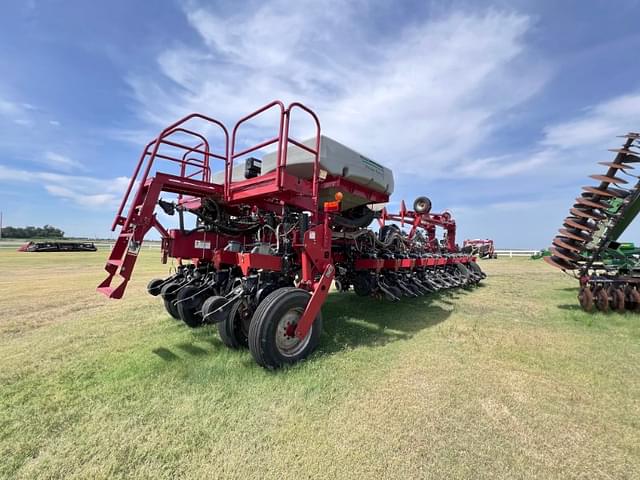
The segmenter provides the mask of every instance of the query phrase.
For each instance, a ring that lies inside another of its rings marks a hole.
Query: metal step
[[[126,280],[116,287],[108,285],[103,286],[99,286],[96,290],[104,295],[109,298],[118,299],[122,298],[125,289],[128,282]],[[112,277],[108,277],[107,280],[114,278]],[[103,284],[107,281],[105,280]]]
[[[107,286],[103,287],[99,287],[98,286],[97,291],[110,298],[111,298],[111,294],[117,289],[115,288],[110,286]]]

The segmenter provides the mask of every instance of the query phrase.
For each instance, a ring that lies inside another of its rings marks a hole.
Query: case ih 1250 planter
[[[178,259],[176,273],[168,278],[152,280],[147,287],[150,294],[161,296],[170,315],[192,327],[216,322],[222,342],[233,349],[247,346],[258,364],[272,369],[304,359],[317,347],[322,326],[321,308],[333,281],[338,291],[353,290],[362,297],[383,297],[393,301],[447,288],[476,285],[484,276],[472,256],[458,253],[455,242],[455,222],[449,213],[433,214],[428,197],[417,198],[411,211],[402,204],[397,215],[373,207],[387,202],[394,188],[392,171],[322,135],[317,116],[303,104],[274,101],[238,121],[230,133],[220,121],[194,113],[168,127],[145,147],[111,228],[122,228],[105,267],[108,276],[97,289],[110,298],[122,298],[144,238],[153,227],[161,234],[163,262],[169,257]],[[240,140],[240,131],[248,132],[268,115],[276,116],[275,136],[251,146]],[[302,142],[291,137],[292,114],[306,116],[316,132],[312,139]],[[166,230],[154,212],[158,205],[168,215],[176,215],[180,228]],[[164,173],[157,168],[158,160],[177,164],[178,174]],[[185,215],[195,215],[195,227],[186,228]],[[269,148],[274,151],[258,159],[250,156]],[[367,227],[376,219],[380,226],[377,233]],[[436,236],[438,226],[446,232],[440,241]],[[216,145],[209,139],[217,132],[219,140]],[[166,194],[175,194],[172,201],[166,199]]]

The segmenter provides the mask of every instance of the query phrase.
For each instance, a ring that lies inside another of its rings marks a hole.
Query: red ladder
[[[104,281],[98,286],[97,290],[110,298],[122,298],[127,285],[130,279],[146,233],[154,226],[164,238],[168,234],[159,223],[153,211],[159,199],[162,188],[162,184],[150,178],[139,188],[136,198],[108,258],[105,268],[108,274]],[[121,279],[117,286],[112,286],[112,281],[117,274]]]
[[[157,138],[147,144],[137,164],[113,223],[112,230],[122,226],[104,269],[108,274],[96,290],[110,298],[121,298],[130,279],[145,236],[151,228],[156,228],[164,239],[170,235],[159,222],[154,212],[162,191],[178,193],[180,199],[184,193],[201,193],[210,194],[217,189],[210,181],[211,171],[209,161],[211,157],[224,161],[226,173],[227,167],[229,137],[226,127],[219,121],[199,114],[193,113],[164,129]],[[208,140],[203,134],[184,128],[185,122],[194,119],[219,126],[224,135],[224,154],[215,154],[210,151]],[[149,177],[155,159],[166,160],[180,164],[179,176],[158,173],[153,177]],[[168,137],[176,134],[190,138],[195,138],[198,143],[194,145],[186,145]],[[140,183],[127,215],[122,216],[136,181]],[[163,145],[184,153],[180,158],[159,149]],[[115,276],[120,276],[119,283],[112,285]],[[188,167],[195,168],[195,172],[188,173]],[[222,186],[218,186],[221,192]]]

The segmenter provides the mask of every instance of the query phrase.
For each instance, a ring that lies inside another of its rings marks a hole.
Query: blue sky
[[[637,23],[640,1],[451,1],[395,2],[322,0],[234,2],[112,0],[108,2],[36,0],[5,3],[0,21],[0,207],[8,225],[53,223],[72,235],[107,236],[118,201],[144,143],[183,114],[197,110],[231,124],[240,116],[275,98],[306,103],[320,115],[323,132],[395,170],[396,188],[391,207],[422,194],[430,196],[435,210],[451,209],[458,222],[460,237],[492,237],[503,248],[537,248],[548,245],[587,176],[600,170],[595,163],[613,158],[606,149],[619,145],[616,135],[640,129],[640,30]],[[626,238],[639,241],[640,228],[633,227]]]

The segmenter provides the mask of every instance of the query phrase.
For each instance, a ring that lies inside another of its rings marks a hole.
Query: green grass
[[[319,350],[308,361],[287,370],[271,373],[255,366],[248,351],[226,350],[211,327],[193,331],[168,317],[158,299],[146,295],[143,287],[149,278],[167,274],[156,250],[145,250],[124,300],[110,301],[93,292],[102,275],[105,252],[61,254],[0,252],[0,476],[6,478],[496,478],[632,478],[640,472],[640,316],[630,314],[586,315],[576,307],[576,283],[537,260],[493,260],[481,263],[490,276],[483,287],[392,304],[332,293],[323,310],[325,329]]]

